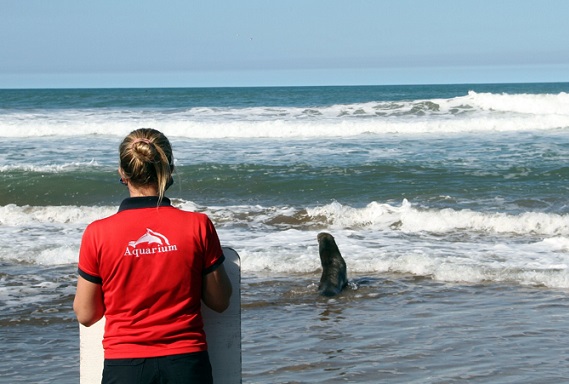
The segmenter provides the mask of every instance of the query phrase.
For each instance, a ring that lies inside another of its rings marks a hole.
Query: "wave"
[[[370,228],[382,230],[396,230],[408,233],[420,233],[443,234],[467,231],[481,233],[550,236],[569,236],[569,215],[562,215],[550,213],[528,212],[516,215],[501,213],[488,213],[469,210],[441,209],[419,209],[412,206],[408,201],[404,200],[400,207],[373,202],[363,208],[355,208],[336,203],[306,210],[309,217],[316,218],[328,225],[343,228]]]
[[[78,226],[85,225],[95,220],[100,219],[113,214],[117,211],[117,207],[111,206],[102,207],[90,206],[20,206],[13,204],[0,206],[0,226],[6,226],[17,227],[34,225],[57,224],[73,224]]]
[[[326,205],[303,209],[291,207],[265,207],[258,205],[250,206],[204,207],[185,200],[174,200],[172,204],[184,210],[206,212],[217,224],[231,228],[252,228],[310,230],[325,228],[341,230],[376,230],[398,232],[409,234],[427,234],[438,235],[458,233],[499,234],[522,236],[569,236],[569,216],[552,213],[530,212],[515,214],[479,212],[468,209],[458,210],[449,208],[441,209],[417,208],[405,199],[400,206],[384,203],[372,202],[360,209],[334,202]],[[19,206],[10,204],[0,207],[0,226],[23,226],[47,224],[64,224],[85,225],[92,221],[114,214],[117,210],[117,206]]]
[[[326,136],[336,137],[369,134],[416,134],[503,131],[518,131],[549,130],[569,127],[569,95],[565,93],[553,94],[508,94],[478,93],[470,91],[467,95],[446,99],[371,102],[352,104],[338,104],[330,106],[298,107],[205,107],[182,109],[155,108],[151,109],[73,109],[6,111],[0,114],[0,136],[7,137],[74,136],[96,135],[123,136],[132,130],[143,126],[159,128],[170,136],[193,138],[317,137]]]
[[[467,210],[417,208],[405,199],[400,205],[374,202],[360,208],[334,203],[305,209],[283,206],[264,207],[257,205],[203,207],[187,200],[175,200],[173,204],[183,209],[208,213],[214,222],[224,245],[230,246],[240,251],[243,274],[318,274],[320,266],[316,236],[319,231],[327,231],[334,235],[348,265],[349,274],[353,277],[392,274],[409,274],[450,282],[482,283],[487,282],[512,282],[518,284],[569,289],[569,215],[529,212],[516,215],[478,212]],[[82,232],[88,223],[116,212],[116,206],[19,206],[11,204],[0,207],[0,232],[7,241],[0,251],[0,261],[41,265],[76,264]]]
[[[19,172],[48,173],[75,172],[79,170],[83,171],[87,168],[91,168],[95,169],[102,168],[107,168],[93,159],[92,160],[83,162],[77,161],[67,162],[60,164],[35,165],[30,163],[26,164],[18,164],[0,165],[0,173]]]

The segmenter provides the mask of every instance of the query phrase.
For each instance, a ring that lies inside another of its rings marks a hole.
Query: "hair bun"
[[[149,145],[153,143],[148,139],[146,138],[138,138],[134,140],[133,140],[131,144],[131,148],[134,148],[135,145],[142,142],[147,144]]]

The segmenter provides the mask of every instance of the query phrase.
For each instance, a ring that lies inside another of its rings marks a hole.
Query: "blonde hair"
[[[172,174],[174,167],[172,149],[169,141],[166,136],[159,131],[151,128],[140,128],[127,135],[119,147],[120,166],[125,176],[135,186],[154,185],[158,188],[159,202],[163,199],[166,189],[171,185],[172,179]]]

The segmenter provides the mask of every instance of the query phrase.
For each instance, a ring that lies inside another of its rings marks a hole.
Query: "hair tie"
[[[131,148],[135,148],[133,147],[138,143],[143,142],[150,145],[152,143],[149,139],[145,138],[136,138],[131,144]]]

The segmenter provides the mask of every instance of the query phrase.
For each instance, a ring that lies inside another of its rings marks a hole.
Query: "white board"
[[[223,247],[223,252],[226,258],[224,265],[226,271],[232,284],[233,292],[230,301],[229,307],[222,313],[218,313],[210,309],[206,306],[202,304],[202,315],[204,318],[204,329],[206,334],[208,346],[208,350],[213,371],[213,378],[214,384],[232,384],[241,383],[241,311],[240,288],[240,258],[236,251],[228,247]]]
[[[232,284],[233,292],[228,309],[222,313],[218,313],[208,308],[202,303],[202,314],[204,318],[204,327],[207,338],[209,355],[213,370],[214,384],[230,384],[241,383],[241,339],[240,260],[236,251],[228,247],[223,247],[225,258],[224,266]],[[80,326],[80,384],[101,384],[104,356],[102,343],[105,319],[104,318],[90,327]]]

